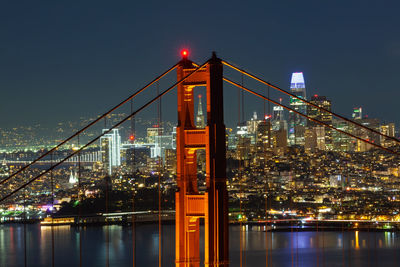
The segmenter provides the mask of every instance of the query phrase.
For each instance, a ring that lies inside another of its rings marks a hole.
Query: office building
[[[113,168],[121,165],[120,153],[121,137],[120,137],[118,129],[113,129],[108,133],[104,134],[100,139],[100,146],[102,158],[102,162],[105,170],[110,176],[112,173]],[[103,129],[103,133],[107,132],[109,130],[107,129]]]
[[[303,114],[307,115],[307,105],[299,99],[306,99],[306,91],[304,79],[302,72],[296,72],[292,74],[290,86],[290,92],[295,95],[299,98],[290,97],[290,107],[295,110]],[[304,133],[305,129],[304,129],[307,124],[307,119],[304,117],[291,111],[289,113],[289,145],[304,145]]]

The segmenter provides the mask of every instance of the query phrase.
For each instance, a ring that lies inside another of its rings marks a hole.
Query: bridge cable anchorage
[[[253,78],[255,80],[281,92],[289,96],[297,99],[324,112],[328,113],[345,121],[367,130],[374,133],[386,138],[394,141],[400,144],[400,140],[399,139],[395,137],[389,136],[378,131],[351,120],[343,116],[324,108],[317,105],[309,101],[295,95],[285,90],[266,81],[242,69],[231,64],[226,61],[222,60],[222,63],[227,66],[239,72],[244,74],[249,77]]]
[[[50,150],[40,156],[31,162],[1,181],[0,180],[0,185],[4,183],[10,179],[24,170],[28,168],[42,159],[46,156],[55,151],[72,139],[89,128],[94,125],[102,119],[126,103],[130,100],[134,98],[145,90],[156,82],[158,81],[170,72],[174,70],[180,64],[178,62],[167,70],[158,76],[146,85],[138,90],[134,93],[115,106],[99,117],[85,126],[69,137]]]
[[[352,134],[339,129],[335,127],[323,122],[316,119],[312,118],[289,107],[271,99],[256,92],[255,91],[245,87],[243,87],[239,84],[225,77],[224,76],[223,80],[248,92],[256,96],[266,100],[269,101],[274,104],[282,107],[297,114],[317,123],[334,130],[343,134],[347,135],[360,141],[364,142],[381,149],[393,154],[396,155],[400,156],[400,153],[384,147],[375,143]]]
[[[136,115],[143,110],[153,103],[159,98],[163,96],[169,92],[173,89],[178,85],[207,65],[209,64],[208,60],[200,66],[169,87],[163,91],[158,95],[143,105],[134,112],[127,116],[119,122],[106,131],[94,138],[86,144],[81,147],[77,150],[73,152],[52,166],[36,176],[14,190],[5,196],[0,199],[0,203],[28,185],[35,181],[45,174],[57,167],[66,161],[91,145],[102,137],[106,134],[110,133],[113,129],[118,127],[125,122],[130,118]],[[55,151],[54,147],[53,149],[49,151]],[[34,162],[38,162],[37,158]],[[65,143],[65,139],[62,143],[63,144]],[[40,157],[38,158],[43,158],[43,155]],[[27,165],[32,165],[33,163]],[[18,172],[22,171],[20,169]],[[76,134],[73,135],[76,136]]]

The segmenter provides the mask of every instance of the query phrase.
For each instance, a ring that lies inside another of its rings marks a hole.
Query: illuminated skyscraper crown
[[[293,72],[292,75],[290,87],[291,89],[300,88],[305,88],[305,84],[303,74],[302,72]]]

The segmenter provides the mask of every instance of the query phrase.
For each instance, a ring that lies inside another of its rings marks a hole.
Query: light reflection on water
[[[339,231],[313,232],[270,232],[266,234],[263,227],[243,227],[242,237],[244,253],[243,258],[246,262],[246,266],[266,266],[266,250],[268,245],[268,256],[269,266],[400,266],[400,256],[397,252],[400,240],[399,233],[387,232],[343,232]],[[55,249],[55,266],[79,266],[79,236],[81,235],[83,266],[104,266],[107,259],[107,247],[110,266],[132,266],[132,228],[114,225],[109,227],[109,240],[107,244],[107,226],[99,226],[83,227],[80,232],[76,227],[62,226],[54,227]],[[0,266],[15,267],[23,266],[24,258],[24,241],[23,224],[0,225]],[[51,266],[52,245],[51,240],[51,227],[35,225],[27,225],[27,252],[28,266],[33,267]],[[136,225],[136,266],[156,266],[158,262],[158,225]],[[174,266],[174,252],[175,246],[174,225],[164,225],[162,231],[163,257],[163,266]],[[240,234],[240,226],[230,226],[230,266],[234,267],[239,266]],[[204,246],[203,238],[200,247]],[[203,251],[200,257],[204,257]]]

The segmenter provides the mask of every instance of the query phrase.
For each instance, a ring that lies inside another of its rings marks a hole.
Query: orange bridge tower
[[[229,266],[228,229],[228,198],[226,184],[226,158],[225,129],[223,111],[223,70],[221,60],[214,54],[205,66],[178,85],[178,104],[177,149],[177,182],[178,190],[176,194],[176,267],[195,267],[200,266],[199,239],[200,234],[199,223],[200,218],[204,218],[205,266]],[[194,104],[194,89],[199,86],[206,87],[207,115],[207,120],[205,128],[199,128],[195,127]],[[199,193],[197,183],[197,159],[196,154],[197,149],[204,149],[206,153],[206,191],[203,195]],[[195,70],[197,66],[187,58],[188,54],[185,50],[177,70],[177,78],[180,80]]]

